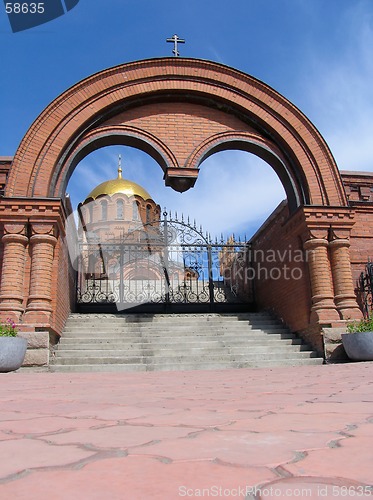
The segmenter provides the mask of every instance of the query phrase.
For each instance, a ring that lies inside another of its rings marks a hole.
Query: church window
[[[105,200],[101,202],[101,218],[104,222],[105,221],[107,220],[108,210],[107,211],[108,207],[107,200],[106,202]]]
[[[134,201],[132,207],[133,212],[132,216],[133,220],[139,220],[139,203],[136,201]]]
[[[150,223],[151,221],[151,207],[152,206],[148,205],[146,207],[146,223]]]
[[[89,202],[88,207],[89,217],[89,221],[90,223],[94,222],[93,219],[93,203],[91,202]]]
[[[123,200],[117,200],[116,206],[117,210],[117,219],[124,219],[124,204]]]

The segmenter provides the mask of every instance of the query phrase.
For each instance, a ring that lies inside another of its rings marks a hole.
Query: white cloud
[[[359,2],[355,2],[340,20],[341,37],[338,49],[331,55],[328,51],[322,52],[318,47],[314,52],[310,50],[304,62],[303,71],[304,77],[300,79],[300,84],[304,90],[304,109],[320,130],[330,147],[340,169],[347,170],[373,170],[373,60],[372,56],[373,48],[373,13],[371,3],[364,0]]]
[[[249,236],[254,232],[285,196],[284,190],[274,171],[263,161],[250,154],[236,151],[231,151],[213,155],[204,162],[201,166],[199,177],[194,188],[182,194],[170,191],[164,199],[168,207],[172,207],[194,219],[213,235],[228,234],[234,232],[245,233]]]
[[[118,154],[122,153],[123,176],[143,186],[151,195],[155,201],[174,215],[188,217],[214,236],[228,236],[233,233],[249,236],[253,234],[285,196],[283,186],[270,166],[260,159],[251,154],[237,151],[229,151],[213,155],[202,164],[196,186],[184,193],[179,193],[164,185],[162,169],[147,155],[132,148],[110,147],[98,151],[90,155],[79,164],[70,181],[68,190],[75,205],[84,199],[91,190],[101,182],[116,177],[118,158]]]

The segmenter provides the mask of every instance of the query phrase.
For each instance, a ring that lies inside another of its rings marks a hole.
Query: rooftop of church
[[[151,195],[140,185],[130,180],[126,179],[122,177],[121,156],[119,156],[118,169],[118,176],[114,179],[109,180],[103,182],[94,188],[89,194],[86,199],[95,199],[101,196],[112,196],[119,193],[125,194],[127,197],[138,196],[145,200],[152,199]]]

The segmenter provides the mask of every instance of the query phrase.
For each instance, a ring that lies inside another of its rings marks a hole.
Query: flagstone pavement
[[[373,362],[286,368],[134,373],[41,373],[22,371],[0,375],[0,499],[93,500],[211,498],[269,499],[274,498],[373,498]]]

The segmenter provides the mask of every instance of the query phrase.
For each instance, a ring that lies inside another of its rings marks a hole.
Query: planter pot
[[[373,361],[373,331],[368,332],[361,332],[345,334],[342,334],[342,342],[346,352],[348,356],[351,360],[358,361]]]
[[[21,367],[24,360],[27,347],[27,339],[20,337],[0,337],[0,372],[7,372],[16,370]]]

